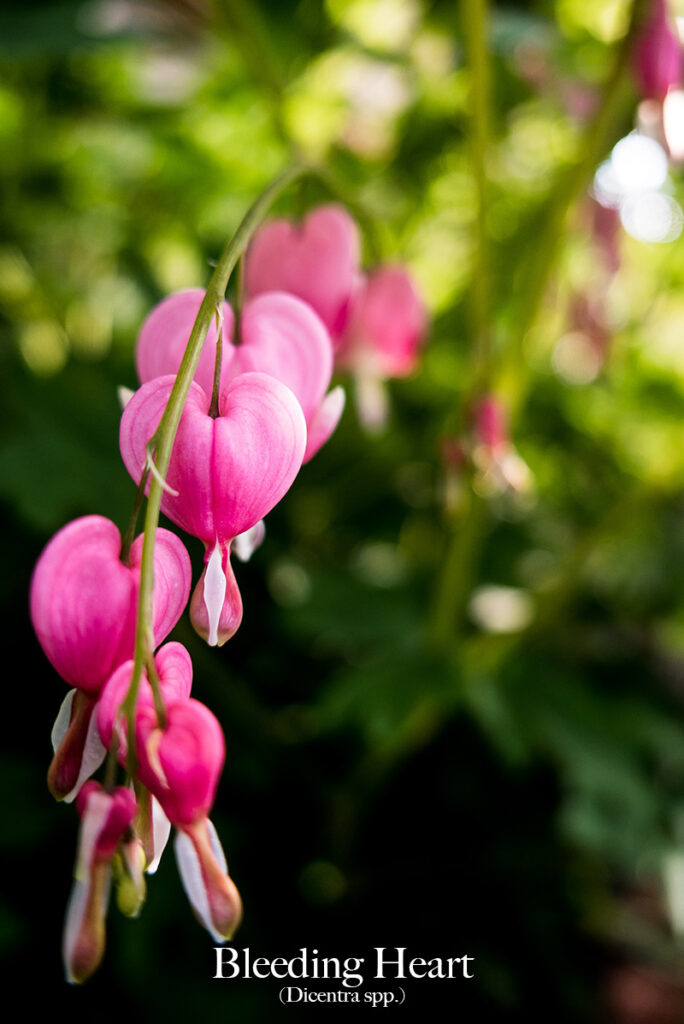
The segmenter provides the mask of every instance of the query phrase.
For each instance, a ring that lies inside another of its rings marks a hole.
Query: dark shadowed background
[[[207,284],[211,264],[252,200],[288,160],[293,143],[330,168],[334,191],[311,179],[288,190],[275,209],[294,216],[332,197],[349,203],[364,229],[365,263],[403,260],[418,280],[433,321],[419,372],[390,386],[391,420],[381,437],[360,430],[351,384],[342,424],[268,520],[267,542],[237,574],[245,609],[241,631],[219,652],[202,645],[185,618],[172,635],[190,647],[197,695],[220,717],[229,752],[213,816],[246,907],[237,943],[262,956],[293,957],[303,945],[326,956],[371,958],[374,946],[405,946],[413,957],[474,956],[474,980],[409,982],[406,999],[413,1012],[477,1019],[668,1024],[684,1017],[684,971],[677,931],[684,929],[684,256],[681,238],[682,173],[673,162],[660,189],[673,215],[661,242],[614,224],[602,231],[587,196],[595,169],[636,125],[639,96],[627,61],[605,95],[631,14],[624,0],[492,3],[487,41],[492,84],[486,219],[478,230],[468,38],[459,5],[441,0],[303,0],[294,4],[237,0],[58,1],[0,7],[0,328],[3,394],[0,416],[1,599],[6,663],[0,761],[2,878],[0,952],[3,974],[26,1005],[45,992],[55,1012],[128,1020],[209,1015],[215,1020],[250,1021],[328,1015],[328,1006],[280,1007],[277,981],[215,982],[213,943],[191,916],[169,848],[137,922],[110,911],[106,962],[82,991],[64,984],[59,945],[78,832],[74,809],[54,804],[45,786],[51,726],[66,689],[35,641],[27,612],[31,568],[50,535],[75,516],[99,512],[125,528],[135,492],[118,455],[118,385],[136,387],[132,348],[143,317],[170,290]],[[484,380],[510,412],[512,483],[461,456],[472,444],[471,406]],[[488,239],[486,368],[474,354],[482,273],[481,230]],[[198,574],[202,545],[186,538]],[[362,992],[397,987],[367,979]]]

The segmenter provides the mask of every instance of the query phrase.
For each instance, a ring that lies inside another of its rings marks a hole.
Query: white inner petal
[[[146,869],[146,874],[154,874],[159,866],[160,860],[169,838],[171,825],[161,806],[155,797],[151,795],[153,846],[154,854],[153,859]]]
[[[66,734],[70,723],[72,705],[76,691],[75,687],[69,691],[65,697],[61,705],[51,732],[51,739],[53,750],[56,753]]]
[[[208,644],[215,647],[218,643],[218,629],[226,592],[226,577],[222,569],[220,545],[217,540],[210,556],[205,573],[203,597],[208,616],[209,633]]]
[[[225,937],[215,930],[211,917],[208,898],[203,880],[198,856],[190,838],[184,833],[178,832],[175,839],[174,846],[178,868],[182,883],[190,903],[204,927],[209,931],[215,941],[220,944],[225,942]]]

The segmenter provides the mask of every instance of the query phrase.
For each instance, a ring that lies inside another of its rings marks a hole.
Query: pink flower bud
[[[351,303],[359,283],[360,251],[360,238],[357,225],[343,207],[335,204],[318,206],[309,213],[300,226],[282,218],[267,224],[256,233],[248,251],[246,263],[246,283],[248,292],[251,297],[264,292],[283,291],[295,295],[311,305],[324,322],[334,341],[341,337],[347,322]]]
[[[675,28],[670,18],[666,0],[653,0],[650,12],[646,18],[635,46],[634,55],[634,66],[637,83],[643,97],[663,101],[671,89],[679,88],[682,80],[682,55],[681,44]]]
[[[133,542],[127,566],[120,562],[121,537],[114,522],[93,514],[73,521],[55,535],[42,553],[33,575],[30,599],[32,621],[43,650],[59,674],[71,685],[92,694],[96,693],[115,668],[133,654],[142,544],[142,534]],[[154,644],[160,643],[177,622],[188,600],[191,572],[189,557],[180,539],[168,531],[159,529],[155,549]]]
[[[338,364],[361,373],[370,373],[381,379],[407,376],[415,369],[421,344],[424,338],[427,325],[426,309],[408,272],[400,266],[382,266],[368,276],[356,300],[338,356]]]
[[[98,783],[90,782],[82,788],[77,804],[82,819],[74,884],[68,905],[64,931],[63,952],[67,980],[73,983],[82,983],[96,970],[104,954],[105,944],[105,919],[109,896],[111,872],[111,861],[122,839],[130,828],[136,809],[135,795],[128,789],[119,786],[112,794],[104,792]]]
[[[162,510],[177,524],[204,542],[209,554],[202,590],[207,616],[199,615],[197,595],[193,600],[193,619],[217,641],[236,627],[240,614],[227,557],[232,539],[250,529],[272,509],[288,490],[300,467],[306,445],[306,426],[300,405],[290,390],[275,378],[262,373],[245,373],[228,382],[220,395],[218,417],[209,416],[209,396],[193,381],[180,422],[167,475],[168,488],[162,496]],[[152,380],[139,389],[123,411],[119,442],[124,463],[134,480],[139,481],[146,461],[146,444],[158,426],[175,378],[168,376]],[[210,560],[216,549],[221,557]]]

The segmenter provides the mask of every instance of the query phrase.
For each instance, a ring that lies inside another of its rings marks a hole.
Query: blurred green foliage
[[[132,356],[137,329],[150,307],[170,290],[207,284],[211,263],[248,205],[297,148],[329,165],[337,198],[349,203],[364,225],[366,261],[403,259],[415,274],[432,313],[430,337],[419,373],[391,386],[392,422],[381,438],[362,434],[350,401],[342,425],[270,518],[267,543],[239,574],[246,616],[238,637],[219,652],[208,652],[180,625],[196,666],[196,693],[216,710],[227,734],[229,755],[216,818],[248,910],[241,941],[268,956],[325,943],[329,955],[364,955],[364,946],[424,941],[416,955],[475,952],[478,992],[448,991],[453,1008],[481,1008],[520,1021],[539,1007],[559,1020],[589,1020],[616,961],[647,963],[681,987],[683,976],[668,913],[663,871],[684,839],[684,248],[680,241],[648,245],[618,230],[619,267],[606,279],[586,200],[592,167],[556,223],[550,213],[561,183],[597,148],[596,165],[633,126],[637,99],[625,70],[604,144],[587,133],[630,17],[625,0],[496,3],[490,13],[491,138],[486,160],[490,353],[487,380],[512,410],[512,442],[527,468],[525,488],[499,488],[443,458],[444,439],[467,439],[476,372],[471,297],[478,286],[477,183],[471,158],[470,77],[458,7],[446,0],[302,0],[298,3],[189,0],[62,2],[1,8],[0,160],[0,335],[4,390],[0,460],[5,572],[0,577],[8,651],[22,644],[20,686],[11,685],[0,777],[8,829],[1,846],[25,882],[0,903],[0,945],[29,976],[39,920],[55,998],[62,999],[58,936],[76,831],[74,814],[52,807],[40,781],[49,756],[47,738],[63,692],[30,633],[24,608],[32,564],[51,533],[76,516],[98,511],[125,527],[134,491],[118,457],[116,385],[136,386]],[[253,984],[211,990],[212,961],[167,863],[139,923],[113,921],[110,957],[87,1000],[115,990],[132,993],[142,1015],[161,979],[174,980],[157,998],[248,1018],[277,1013],[276,990]],[[573,314],[577,296],[600,303],[604,334],[599,360]],[[331,194],[311,179],[282,196],[277,209],[295,216]],[[550,264],[540,308],[519,337],[535,288],[528,268]],[[436,644],[430,640],[443,594],[455,613]],[[434,1006],[435,992],[416,985],[409,996],[415,1006]],[[672,167],[667,188],[684,203],[681,175]]]

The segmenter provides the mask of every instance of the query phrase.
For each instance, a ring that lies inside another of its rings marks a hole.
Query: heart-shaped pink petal
[[[357,287],[360,263],[360,238],[357,225],[343,207],[335,204],[326,204],[318,207],[309,213],[300,226],[283,219],[273,220],[257,232],[249,248],[246,261],[246,284],[250,296],[272,291],[285,291],[300,297],[311,305],[324,322],[334,339],[338,338],[344,329],[351,300]]]
[[[55,535],[42,553],[33,575],[30,599],[32,621],[42,647],[54,667],[69,684],[91,693],[96,693],[115,668],[133,655],[140,569],[141,536],[133,544],[130,563],[126,566],[119,560],[121,538],[115,523],[94,514],[73,521]],[[188,600],[191,577],[189,557],[180,539],[166,530],[158,530],[155,552],[154,643],[161,642],[179,618]]]
[[[336,400],[337,420],[325,415],[327,432],[319,430],[321,409],[333,373],[333,348],[328,330],[309,304],[284,291],[260,295],[246,304],[240,323],[240,345],[233,345],[226,330],[222,354],[221,387],[225,388],[230,380],[246,372],[255,371],[269,374],[288,386],[301,405],[310,433],[317,419],[316,444],[307,443],[305,462],[317,451],[335,427],[343,406]],[[202,291],[195,290],[170,296],[149,317],[138,341],[138,361],[140,380],[145,382],[162,375],[176,373],[184,351],[176,341],[178,337],[188,337],[203,297]],[[208,395],[212,392],[217,333],[212,330],[204,343],[201,366],[195,378]],[[164,318],[169,318],[169,331],[162,330]],[[150,322],[154,328],[154,333],[147,326]],[[153,348],[156,358],[149,357]]]
[[[164,491],[161,508],[173,521],[212,548],[216,540],[228,541],[247,530],[267,514],[288,490],[300,467],[306,444],[306,426],[300,406],[290,390],[274,378],[262,373],[245,373],[229,382],[221,392],[219,417],[209,417],[209,397],[198,385],[192,383],[180,422],[167,475],[167,483],[177,494]],[[145,464],[147,443],[156,429],[170,394],[174,378],[162,377],[144,384],[127,405],[121,419],[120,446],[124,463],[134,480],[139,481]]]

